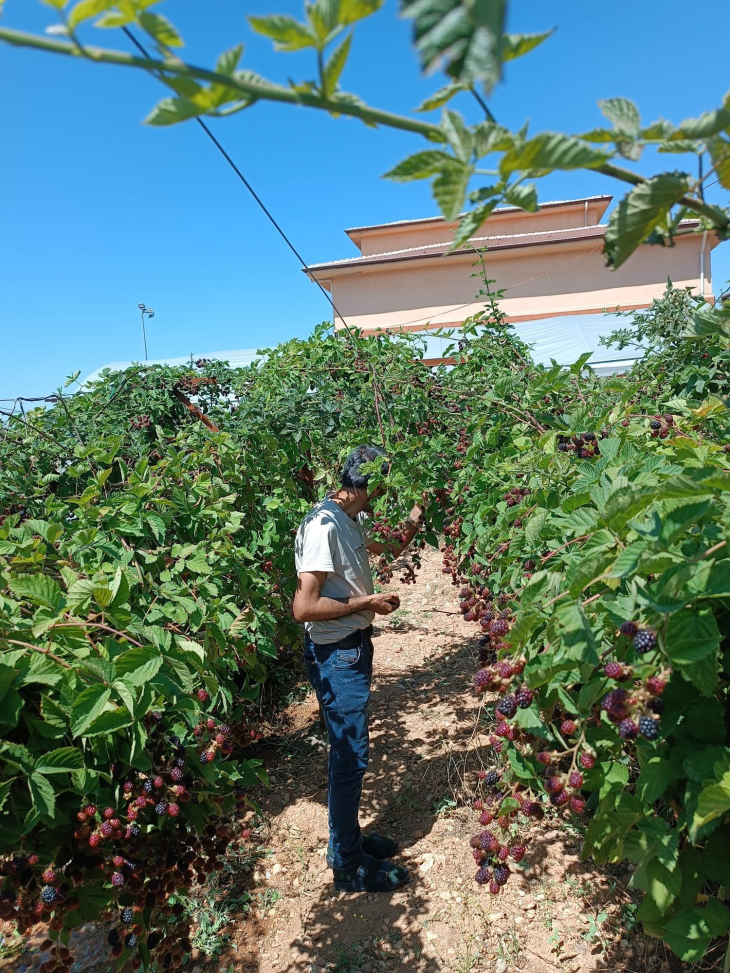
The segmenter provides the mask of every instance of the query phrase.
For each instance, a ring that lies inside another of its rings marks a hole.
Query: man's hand
[[[389,615],[400,606],[400,599],[398,595],[390,593],[380,593],[370,596],[370,602],[368,608],[378,614],[383,615]]]

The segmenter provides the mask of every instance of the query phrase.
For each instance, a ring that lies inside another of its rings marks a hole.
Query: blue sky
[[[3,195],[0,240],[1,319],[0,397],[47,394],[78,368],[84,375],[108,361],[142,358],[138,302],[156,308],[148,332],[150,358],[268,345],[290,337],[307,335],[315,324],[330,317],[330,308],[194,123],[163,130],[144,126],[141,121],[163,93],[153,78],[127,70],[87,64],[0,45],[0,115],[4,136],[0,173]],[[663,115],[676,122],[719,104],[730,84],[722,57],[701,57],[682,42],[688,7],[677,0],[657,4],[623,0],[601,5],[569,0],[551,4],[513,0],[510,29],[532,31],[558,27],[556,34],[533,54],[508,66],[507,78],[490,102],[498,121],[515,128],[530,118],[531,128],[579,132],[601,124],[597,99],[621,94],[637,101],[647,122]],[[426,144],[415,135],[368,128],[354,120],[335,120],[311,110],[262,103],[230,119],[211,122],[217,134],[310,263],[355,254],[344,227],[436,214],[427,184],[396,185],[380,178],[395,162]],[[270,43],[249,31],[244,15],[271,12],[299,13],[301,5],[290,0],[215,1],[169,0],[162,9],[186,37],[188,59],[208,66],[223,49],[245,41],[244,64],[277,81],[313,76],[308,55],[273,54]],[[358,29],[343,85],[379,107],[406,113],[442,84],[443,76],[422,78],[410,45],[409,24],[398,18],[394,0]],[[541,181],[542,199],[613,192],[611,180],[597,174],[578,172]],[[3,25],[38,32],[54,20],[54,12],[35,0],[6,0]],[[726,35],[730,23],[728,0],[705,0],[699,28],[706,39]],[[730,273],[730,245],[714,252],[713,273],[716,294]],[[129,49],[123,34],[93,31],[93,42]],[[455,106],[477,121],[476,106],[465,96]],[[657,161],[647,157],[638,168],[651,173]],[[663,165],[682,164],[682,157],[662,157]],[[715,186],[708,198],[721,201]]]

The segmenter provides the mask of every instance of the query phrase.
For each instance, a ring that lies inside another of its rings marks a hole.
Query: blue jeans
[[[359,811],[363,777],[368,765],[369,751],[369,702],[373,655],[371,629],[350,636],[342,642],[316,646],[307,636],[304,653],[307,675],[323,707],[330,745],[328,768],[328,801],[330,838],[335,869],[347,869],[359,862],[362,854],[362,837],[359,824]]]

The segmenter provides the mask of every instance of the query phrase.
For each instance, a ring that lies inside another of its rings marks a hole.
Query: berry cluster
[[[668,413],[663,415],[655,413],[650,422],[651,437],[665,439],[670,435],[671,428],[674,426],[674,416]]]
[[[561,452],[571,453],[578,458],[591,458],[595,456],[600,456],[600,452],[597,434],[591,431],[569,436],[560,436],[557,449]]]
[[[145,414],[146,415],[139,415],[130,421],[130,427],[134,430],[138,430],[147,429],[151,424],[151,419],[149,415]]]
[[[515,486],[503,494],[503,499],[508,507],[512,507],[521,503],[523,499],[531,493],[530,488],[522,488]]]

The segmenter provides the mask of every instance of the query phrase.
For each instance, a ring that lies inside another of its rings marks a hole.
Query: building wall
[[[688,286],[699,292],[701,235],[691,234],[678,238],[673,248],[644,245],[617,271],[607,269],[602,252],[603,239],[586,240],[485,253],[487,276],[496,280],[496,288],[506,290],[501,306],[512,321],[528,320],[552,315],[644,307],[663,293],[668,276],[678,288]],[[428,324],[434,327],[457,324],[480,310],[484,303],[474,297],[481,284],[474,275],[473,255],[457,254],[395,263],[333,270],[330,277],[333,299],[349,325],[367,330],[405,327],[417,330]],[[708,235],[704,256],[705,296],[712,295],[710,250],[718,241]],[[561,228],[565,228],[565,212],[560,213]]]
[[[517,210],[496,211],[473,235],[478,237],[550,231],[598,224],[606,208],[608,197],[603,201],[582,201],[577,204],[544,208],[535,214]],[[434,244],[451,244],[459,221],[437,220],[420,223],[393,224],[362,231],[349,231],[353,240],[365,256]]]

